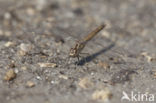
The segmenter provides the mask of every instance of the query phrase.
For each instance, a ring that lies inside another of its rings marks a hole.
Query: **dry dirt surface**
[[[0,0],[0,103],[138,103],[152,103],[156,102],[156,33],[156,0]],[[90,32],[103,23],[106,23],[106,28],[103,30],[91,40],[87,44],[83,50],[79,61],[75,58],[68,58],[70,48],[74,46],[76,41],[82,39]],[[130,98],[121,100],[122,96],[126,94]],[[143,93],[147,96],[142,97]]]

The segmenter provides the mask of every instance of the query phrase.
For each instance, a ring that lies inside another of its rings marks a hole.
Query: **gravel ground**
[[[156,98],[152,99],[151,95],[156,96],[156,87],[155,89],[156,81],[156,47],[155,49],[156,41],[156,24],[155,20],[156,16],[156,0],[30,0],[0,0],[0,97],[1,103],[104,103],[102,102],[111,103],[138,103],[136,102],[143,103],[156,102]],[[103,23],[106,23],[106,28],[93,38],[86,46],[83,51],[84,53],[78,62],[76,58],[68,58],[70,48],[74,46],[75,42],[86,36],[90,32]],[[130,101],[126,100],[121,101],[124,92],[130,97]],[[148,98],[139,99],[145,92]],[[136,95],[133,99],[132,94]]]

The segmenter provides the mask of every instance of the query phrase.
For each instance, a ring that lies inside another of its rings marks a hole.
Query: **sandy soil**
[[[130,103],[141,103],[138,98],[143,94],[147,93],[148,98],[142,101],[149,103],[150,96],[153,95],[156,97],[156,50],[155,46],[156,44],[156,11],[156,0],[0,0],[0,99],[1,103],[104,103],[102,102],[111,103],[128,103],[128,100],[121,101],[124,91],[130,98]],[[89,42],[87,44],[83,51],[84,53],[78,62],[76,58],[68,58],[69,51],[74,45],[77,40],[80,40],[97,27],[103,23],[107,24],[106,28],[97,35]],[[135,100],[131,97],[132,93],[136,94],[137,99]]]

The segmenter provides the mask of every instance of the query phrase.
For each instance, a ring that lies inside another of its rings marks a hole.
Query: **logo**
[[[125,100],[130,101],[140,101],[138,102],[145,101],[150,101],[150,102],[154,101],[155,97],[154,99],[155,95],[154,94],[144,93],[145,94],[138,92],[136,93],[132,91],[131,92],[129,96],[124,90],[122,93],[123,95],[121,99],[121,101],[127,101]]]
[[[123,95],[121,99],[122,100],[126,100],[130,101],[130,99],[126,92],[123,91],[123,93],[122,91]]]

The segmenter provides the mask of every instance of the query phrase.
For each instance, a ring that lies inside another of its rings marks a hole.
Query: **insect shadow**
[[[104,48],[101,50],[95,53],[81,59],[80,61],[74,63],[80,66],[82,66],[86,63],[91,61],[97,57],[98,56],[102,54],[103,53],[104,53],[109,50],[116,45],[113,43],[108,46],[109,47]]]

